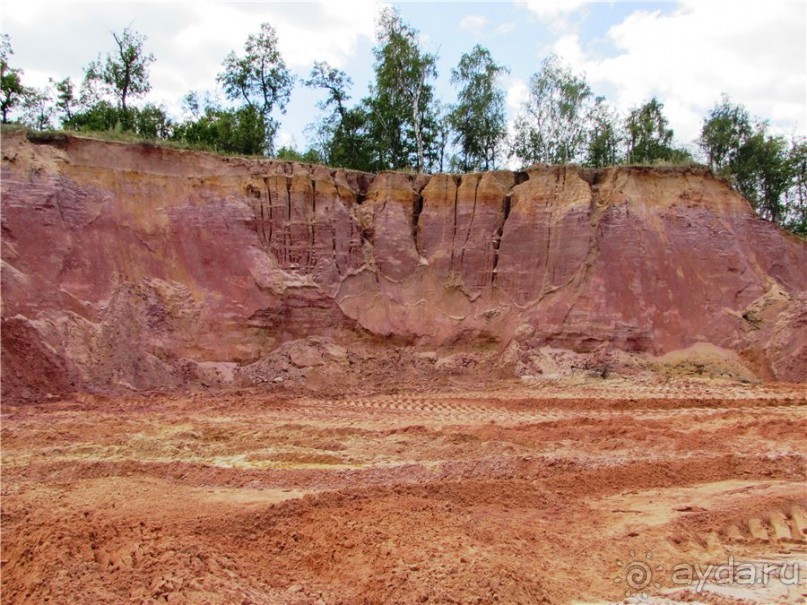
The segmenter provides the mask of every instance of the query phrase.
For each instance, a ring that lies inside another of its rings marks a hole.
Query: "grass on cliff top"
[[[67,137],[72,137],[150,146],[156,146],[174,149],[181,149],[211,153],[225,157],[247,157],[257,159],[267,159],[263,156],[240,156],[235,154],[221,152],[211,147],[205,145],[164,139],[155,139],[141,137],[131,132],[113,130],[101,131],[45,130],[38,130],[29,128],[23,125],[15,124],[2,124],[2,133],[24,131],[31,142],[45,144],[66,140]]]

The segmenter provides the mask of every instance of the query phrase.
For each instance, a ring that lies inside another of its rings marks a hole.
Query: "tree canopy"
[[[11,67],[10,62],[13,52],[8,34],[0,34],[0,112],[2,115],[2,123],[9,123],[9,113],[16,107],[20,105],[26,94],[27,90],[22,84],[21,77],[23,73],[21,69]]]
[[[578,161],[582,159],[586,143],[586,119],[593,96],[591,89],[583,76],[575,74],[554,53],[544,60],[539,71],[530,78],[529,95],[516,119],[516,134],[512,152],[517,158],[526,163],[534,162],[560,164]]]
[[[417,40],[417,31],[403,21],[397,9],[387,6],[381,12],[377,22],[376,46],[373,50],[375,79],[371,87],[371,94],[367,101],[370,135],[376,144],[375,152],[379,167],[396,169],[410,167],[420,172],[425,170],[426,148],[432,144],[432,132],[434,125],[433,89],[430,82],[437,76],[435,55],[422,51]]]
[[[495,168],[497,160],[502,153],[506,136],[505,94],[503,90],[497,86],[497,78],[507,72],[505,67],[495,64],[489,50],[477,44],[471,51],[462,55],[458,65],[451,71],[451,83],[460,87],[457,102],[448,115],[448,123],[454,132],[453,143],[459,147],[457,166],[460,171],[485,170]]]
[[[626,120],[627,161],[634,164],[651,163],[662,161],[672,161],[686,158],[686,152],[674,148],[672,144],[674,134],[672,129],[668,127],[668,121],[663,112],[663,105],[654,97],[647,102],[631,111]]]
[[[278,39],[274,27],[267,23],[262,23],[258,33],[249,35],[244,45],[244,55],[239,55],[232,51],[224,58],[223,71],[217,76],[227,98],[233,101],[241,101],[244,112],[241,116],[244,123],[248,120],[254,128],[263,130],[264,150],[270,154],[274,149],[274,139],[279,123],[271,114],[276,109],[283,113],[290,97],[294,79],[278,49]]]
[[[104,62],[100,58],[90,63],[85,72],[85,79],[88,83],[88,88],[101,100],[104,93],[113,96],[122,110],[127,111],[127,101],[133,97],[143,96],[151,90],[149,79],[149,67],[155,60],[154,55],[145,53],[143,46],[147,37],[135,31],[130,26],[125,28],[122,33],[112,33],[116,46],[115,51],[107,54]],[[95,84],[99,84],[102,91],[99,95]]]

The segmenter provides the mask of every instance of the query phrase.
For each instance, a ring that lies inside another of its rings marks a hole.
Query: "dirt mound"
[[[249,384],[260,384],[269,382],[282,383],[288,380],[303,381],[314,369],[319,370],[319,379],[338,379],[339,375],[345,371],[349,363],[347,350],[337,344],[330,338],[311,337],[306,339],[298,340],[285,343],[259,361],[238,369],[234,380]]]
[[[40,338],[40,334],[27,318],[20,316],[3,319],[0,331],[2,338],[2,398],[30,401],[42,401],[74,391],[78,382],[71,373],[65,360]]]
[[[703,376],[709,378],[720,378],[747,381],[757,380],[756,376],[737,353],[717,347],[709,343],[698,343],[686,349],[672,351],[650,362],[649,367],[667,376]]]

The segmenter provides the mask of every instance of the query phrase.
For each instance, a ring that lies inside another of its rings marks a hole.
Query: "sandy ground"
[[[692,382],[639,385],[607,379],[596,383],[503,382],[494,387],[444,384],[390,392],[296,394],[285,389],[104,399],[96,396],[2,408],[2,603],[544,603],[603,602],[798,603],[807,596],[807,442],[807,395],[803,386]]]

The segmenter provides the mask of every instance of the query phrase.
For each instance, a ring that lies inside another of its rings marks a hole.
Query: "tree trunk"
[[[419,104],[421,93],[425,80],[426,72],[425,68],[421,68],[420,75],[413,99],[413,120],[415,133],[417,144],[417,173],[423,172],[424,160],[423,142],[421,128],[421,122],[419,108]]]

